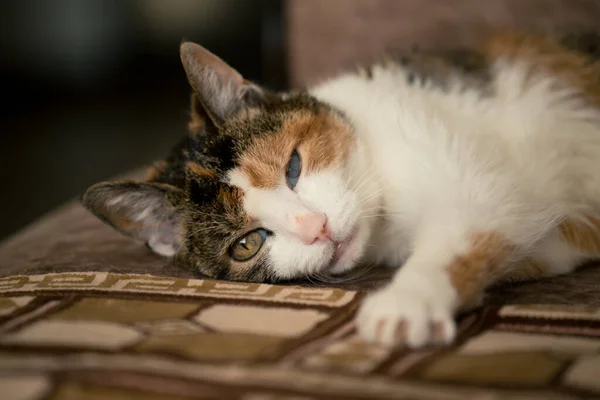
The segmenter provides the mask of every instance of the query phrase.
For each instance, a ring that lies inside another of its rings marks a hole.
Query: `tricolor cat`
[[[477,51],[428,54],[414,53],[339,76],[303,92],[273,93],[249,81],[208,50],[190,42],[181,44],[181,58],[193,91],[189,134],[144,182],[102,182],[87,189],[82,202],[93,213],[122,232],[143,241],[157,253],[182,260],[188,267],[214,278],[260,282],[343,274],[364,263],[399,268],[388,285],[366,298],[356,317],[356,327],[367,342],[415,347],[453,341],[456,312],[480,304],[485,288],[500,281],[532,279],[567,273],[600,253],[600,39],[586,35],[555,38],[505,34],[492,37]]]

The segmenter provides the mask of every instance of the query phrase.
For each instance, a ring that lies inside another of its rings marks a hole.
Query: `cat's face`
[[[371,228],[367,219],[361,217],[364,202],[353,181],[358,177],[350,173],[351,156],[355,143],[352,127],[341,114],[304,93],[280,95],[268,92],[248,82],[221,60],[199,46],[186,42],[181,49],[182,60],[193,89],[190,135],[159,168],[149,182],[108,182],[92,186],[83,197],[83,204],[100,218],[124,233],[142,240],[157,253],[167,256],[176,256],[188,266],[209,276],[237,280],[260,281],[299,278],[316,274],[336,274],[349,270],[359,262],[365,250]]]

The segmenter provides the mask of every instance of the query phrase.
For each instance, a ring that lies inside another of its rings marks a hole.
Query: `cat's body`
[[[84,205],[118,229],[146,241],[156,252],[170,256],[176,253],[190,266],[214,277],[260,281],[344,273],[362,263],[401,267],[389,285],[367,298],[357,316],[357,327],[365,339],[386,344],[405,343],[412,346],[449,341],[454,337],[454,312],[478,304],[487,286],[508,279],[531,279],[570,272],[584,261],[600,256],[600,63],[594,48],[575,47],[571,42],[515,35],[494,37],[482,50],[455,58],[416,55],[397,61],[388,61],[327,81],[306,93],[272,94],[249,83],[209,52],[192,44],[182,45],[182,59],[194,90],[190,135],[147,183],[106,183],[93,186],[84,197]]]

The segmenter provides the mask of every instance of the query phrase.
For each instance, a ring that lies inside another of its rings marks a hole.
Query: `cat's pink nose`
[[[319,213],[308,213],[301,215],[297,215],[293,217],[293,221],[295,230],[305,244],[312,244],[318,240],[329,241],[331,240],[331,236],[327,226],[327,218],[325,214]]]

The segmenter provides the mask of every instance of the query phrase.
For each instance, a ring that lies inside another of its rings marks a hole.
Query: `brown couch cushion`
[[[108,226],[102,223],[81,206],[78,202],[74,201],[46,216],[23,231],[10,238],[0,245],[0,276],[41,274],[51,272],[92,271],[139,273],[174,276],[193,276],[191,272],[178,268],[167,260],[156,255],[142,245],[118,233]]]
[[[367,61],[388,51],[409,49],[416,45],[422,48],[445,48],[459,46],[473,46],[486,34],[499,29],[516,29],[542,33],[569,29],[600,30],[600,2],[596,0],[370,0],[288,0],[287,16],[289,23],[290,78],[293,86],[300,87],[334,75],[342,69],[351,67]]]

